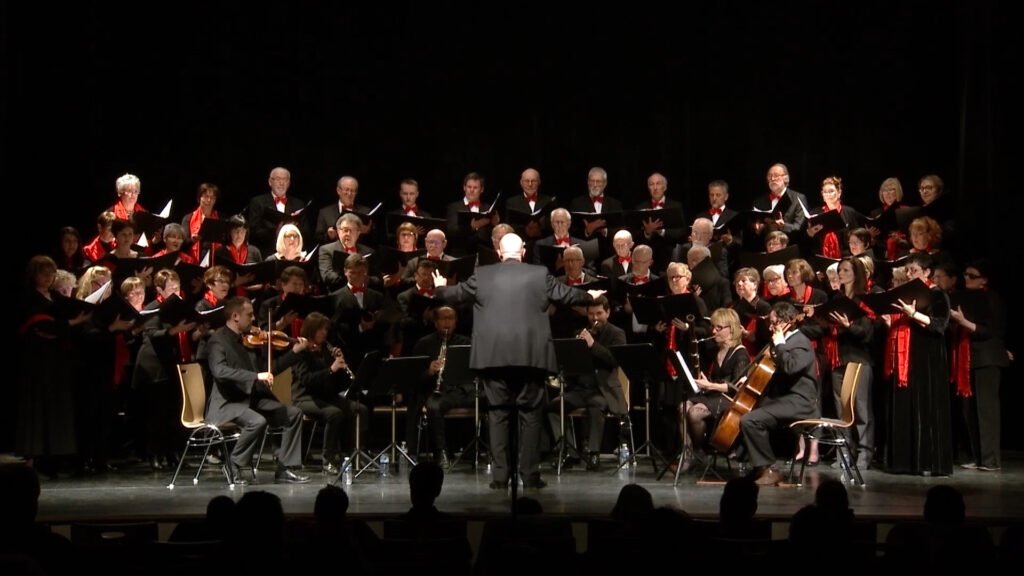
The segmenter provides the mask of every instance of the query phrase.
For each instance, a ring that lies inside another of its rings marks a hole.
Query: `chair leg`
[[[262,454],[264,450],[266,441],[269,434],[269,426],[265,432],[262,439],[261,438],[260,446],[257,452],[256,461],[252,469],[252,477],[255,482],[256,479],[256,475],[262,458]]]
[[[309,434],[309,438],[306,449],[303,456],[303,461],[302,463],[304,467],[307,460],[308,461],[311,451],[316,432],[319,424],[319,420],[313,420],[312,428],[310,430]]]
[[[177,478],[183,465],[184,461],[187,456],[190,445],[191,438],[186,444],[185,449],[179,461],[175,471],[170,482],[167,487],[169,489],[173,489]]]

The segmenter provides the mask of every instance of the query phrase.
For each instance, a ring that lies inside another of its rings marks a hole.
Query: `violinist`
[[[308,340],[310,346],[298,353],[298,361],[293,367],[292,401],[305,415],[314,418],[324,426],[325,446],[323,457],[323,470],[329,474],[337,474],[342,454],[346,452],[341,442],[343,431],[347,429],[346,422],[354,422],[355,412],[359,411],[360,437],[365,439],[368,430],[369,414],[367,406],[356,401],[347,399],[346,391],[353,384],[351,371],[340,348],[328,343],[331,320],[319,312],[312,312],[302,321],[301,336]]]
[[[711,314],[712,336],[718,351],[708,365],[707,371],[694,375],[694,380],[701,392],[680,404],[680,431],[686,454],[695,455],[702,445],[706,430],[710,428],[728,406],[730,401],[726,394],[735,394],[735,385],[745,374],[750,363],[750,355],[742,343],[742,328],[738,314],[734,309],[718,308]],[[681,473],[689,470],[693,464],[693,458],[684,458]]]
[[[779,484],[784,477],[775,469],[776,459],[769,437],[773,430],[781,429],[793,421],[818,416],[817,373],[815,353],[810,341],[796,326],[800,312],[790,302],[778,302],[773,305],[768,324],[772,334],[770,353],[777,367],[768,386],[766,397],[759,402],[756,408],[741,417],[740,424],[743,440],[756,483],[762,486],[774,486]]]
[[[271,389],[275,372],[279,373],[296,363],[299,355],[308,345],[308,341],[302,339],[289,351],[275,358],[270,367],[265,359],[257,363],[256,352],[243,346],[243,335],[249,333],[255,321],[251,302],[243,297],[233,297],[224,302],[226,324],[210,337],[208,351],[210,369],[214,384],[206,416],[207,421],[218,426],[234,421],[241,429],[241,436],[235,444],[230,457],[233,483],[242,485],[246,483],[239,470],[249,467],[256,448],[268,425],[284,427],[281,442],[276,452],[277,468],[275,480],[288,483],[307,483],[309,478],[296,473],[292,470],[301,466],[301,443],[302,410],[294,406],[285,406],[277,401]]]

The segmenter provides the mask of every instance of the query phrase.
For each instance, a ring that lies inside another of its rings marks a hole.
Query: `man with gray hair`
[[[479,267],[472,278],[448,288],[446,278],[435,273],[435,298],[450,304],[473,303],[473,323],[470,367],[481,376],[489,406],[489,426],[494,465],[491,488],[502,490],[507,488],[511,477],[514,491],[521,470],[525,488],[542,488],[547,484],[540,478],[538,449],[543,416],[539,408],[544,398],[543,381],[558,370],[547,311],[551,302],[568,306],[587,304],[602,291],[588,293],[559,282],[544,267],[523,263],[524,241],[516,233],[508,233],[499,240],[501,264]],[[518,422],[510,419],[516,412],[522,424],[521,442],[517,442]],[[522,445],[521,458],[517,463],[518,443]]]
[[[265,254],[274,254],[279,224],[286,220],[294,222],[298,227],[303,238],[309,238],[309,231],[304,208],[306,204],[302,199],[288,194],[291,182],[291,173],[284,167],[274,167],[270,173],[268,180],[270,191],[253,197],[248,204],[246,216],[250,231],[250,243],[255,245]]]

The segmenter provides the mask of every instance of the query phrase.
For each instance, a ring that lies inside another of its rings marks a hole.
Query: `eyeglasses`
[[[141,192],[137,190],[124,190],[120,192],[123,195],[127,195],[138,196]]]
[[[970,279],[972,280],[982,278],[982,275],[976,273],[968,272],[964,272],[963,275],[966,279]]]
[[[727,329],[730,327],[727,325],[712,325],[712,330],[714,331],[718,331]]]
[[[675,281],[681,279],[687,278],[686,276],[682,275],[672,275],[668,277],[671,281]]]
[[[286,233],[283,237],[287,239],[289,238],[294,239],[298,239],[299,235],[295,233]]]
[[[216,278],[212,281],[216,284],[229,284],[231,280],[224,278]]]

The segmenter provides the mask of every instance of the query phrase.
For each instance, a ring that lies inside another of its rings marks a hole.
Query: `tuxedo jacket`
[[[806,219],[800,204],[801,201],[804,206],[808,206],[805,195],[787,187],[783,193],[787,200],[788,204],[783,214],[784,226],[782,230],[789,235],[802,229]],[[769,193],[756,198],[752,206],[756,209],[763,211],[769,211],[772,207]],[[785,201],[781,198],[779,204]],[[763,236],[761,245],[763,249]]]
[[[344,274],[344,268],[337,268],[334,264],[334,260],[337,254],[344,251],[341,245],[340,241],[334,241],[325,245],[321,245],[318,251],[318,268],[321,281],[325,284],[328,291],[336,290],[348,282]],[[356,248],[356,252],[364,257],[373,253],[373,249],[367,246],[357,242]]]
[[[235,420],[257,400],[262,399],[276,400],[271,389],[263,382],[257,379],[258,373],[266,366],[265,361],[259,362],[256,352],[245,347],[242,342],[242,337],[225,326],[217,330],[210,338],[208,346],[209,368],[214,381],[207,411],[207,421],[215,425],[220,425]],[[296,363],[298,356],[289,350],[273,361],[273,374],[280,373]]]
[[[448,249],[457,254],[475,254],[481,246],[488,248],[492,247],[491,232],[493,227],[489,224],[474,232],[470,227],[462,228],[459,221],[459,213],[469,211],[463,199],[447,204],[446,211]],[[490,202],[481,202],[481,211],[490,206]]]
[[[277,226],[265,217],[265,210],[277,211],[272,192],[268,192],[252,197],[248,207],[246,217],[249,228],[249,242],[256,245],[263,253],[272,254],[276,252]],[[305,210],[298,217],[298,226],[303,237],[304,243],[303,249],[311,248],[314,243],[309,240],[308,217]],[[305,201],[288,193],[286,197],[285,213],[291,213],[301,209],[306,205]]]
[[[505,261],[499,264],[479,268],[473,276],[455,286],[437,288],[435,294],[440,300],[451,303],[472,303],[474,320],[472,334],[471,369],[479,369],[509,367],[533,367],[553,373],[558,370],[547,311],[550,303],[568,305],[584,305],[591,301],[589,294],[556,281],[546,268],[516,261]]]
[[[319,210],[317,217],[316,226],[314,236],[319,244],[323,246],[332,242],[327,233],[328,228],[334,228],[341,213],[338,201],[335,201]],[[354,204],[353,211],[365,214],[369,212],[370,208],[359,204]]]

